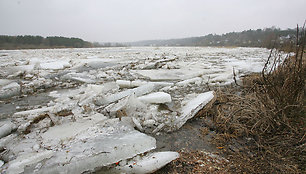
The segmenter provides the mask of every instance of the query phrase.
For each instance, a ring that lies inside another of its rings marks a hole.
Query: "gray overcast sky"
[[[296,27],[296,24],[302,25],[306,17],[306,0],[0,0],[0,35],[26,35],[57,36],[78,37],[88,41],[111,42],[138,41],[136,40],[159,39],[180,38],[194,36],[200,36],[212,33],[220,34],[233,31],[238,31],[276,26],[283,29]]]

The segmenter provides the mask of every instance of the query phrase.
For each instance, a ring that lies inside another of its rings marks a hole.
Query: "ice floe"
[[[233,83],[233,69],[238,77],[246,73],[259,71],[264,64],[263,58],[268,56],[270,50],[258,48],[188,48],[172,47],[158,48],[145,47],[141,48],[104,48],[70,49],[23,50],[5,51],[7,56],[0,58],[0,100],[3,105],[17,100],[21,100],[25,97],[45,92],[52,98],[46,105],[40,105],[19,110],[0,122],[0,173],[79,173],[100,171],[114,173],[149,173],[153,172],[180,156],[175,152],[152,152],[156,147],[156,139],[146,134],[155,134],[162,131],[173,131],[179,129],[200,110],[215,100],[215,94],[209,88]]]

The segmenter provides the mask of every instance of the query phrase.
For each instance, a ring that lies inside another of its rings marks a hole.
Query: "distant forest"
[[[270,28],[253,30],[248,30],[240,32],[232,32],[220,35],[213,34],[205,35],[207,36],[184,38],[180,39],[158,40],[153,40],[134,42],[130,45],[137,46],[227,46],[250,47],[260,47],[271,48],[274,43],[284,45],[289,44],[295,41],[296,33],[296,29],[290,29],[282,30],[275,27]]]
[[[135,42],[123,43],[103,43],[93,42],[95,43],[88,42],[78,38],[70,38],[54,36],[53,37],[29,36],[31,35],[19,36],[12,36],[0,35],[0,49],[22,49],[45,48],[76,48],[99,47],[113,47],[136,46],[208,46],[249,47],[263,47],[268,48],[275,47],[275,44],[280,45],[284,47],[291,45],[295,42],[296,38],[296,29],[290,29],[282,30],[275,27],[262,29],[252,30],[248,30],[240,32],[232,32],[220,35],[210,34],[205,36],[185,38],[180,39],[158,40],[151,40]]]
[[[54,36],[55,37],[46,37],[46,38],[39,36],[32,36],[28,35],[22,36],[12,36],[0,35],[0,49],[23,49],[44,48],[77,48],[92,47],[92,43],[83,40],[78,38],[70,38]]]

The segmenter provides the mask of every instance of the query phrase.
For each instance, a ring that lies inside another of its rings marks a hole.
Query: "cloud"
[[[294,27],[297,23],[301,24],[305,21],[306,11],[302,8],[306,6],[306,1],[302,0],[293,0],[289,1],[285,0],[220,0],[119,0],[23,0],[0,0],[0,34],[7,34],[12,35],[25,34],[49,36],[50,35],[58,35],[72,37],[80,37],[86,40],[93,41],[131,41],[149,39],[160,39],[177,38],[204,35],[211,33],[221,33],[274,26],[278,26],[283,28]]]

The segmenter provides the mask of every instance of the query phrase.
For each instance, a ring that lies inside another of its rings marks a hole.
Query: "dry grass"
[[[181,157],[173,161],[163,168],[163,169],[156,172],[153,174],[169,174],[167,173],[176,174],[183,174],[181,173],[190,174],[201,174],[205,173],[220,174],[224,174],[228,173],[228,169],[231,164],[225,159],[213,154],[201,151],[187,151],[183,150],[179,151]]]
[[[250,155],[246,153],[234,152],[225,152],[234,162],[234,167],[229,172],[266,173],[302,173],[306,172],[306,150],[305,105],[305,78],[306,72],[304,46],[305,46],[305,29],[300,33],[301,39],[297,41],[296,55],[289,57],[288,55],[282,63],[280,58],[281,53],[272,49],[271,53],[261,74],[252,75],[245,78],[242,93],[238,95],[236,90],[228,91],[217,91],[217,99],[214,105],[208,113],[213,116],[219,134],[216,139],[216,144],[228,145],[229,140],[234,138],[239,139],[246,137],[251,137],[254,141],[248,144],[249,151],[254,155]]]

